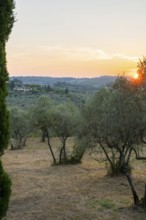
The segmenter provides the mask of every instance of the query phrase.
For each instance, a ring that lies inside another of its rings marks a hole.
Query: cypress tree
[[[14,0],[0,0],[0,156],[2,156],[4,152],[4,149],[7,148],[9,140],[9,120],[7,108],[6,104],[7,88],[6,84],[8,80],[8,75],[6,61],[6,42],[7,42],[13,26],[14,20]],[[2,219],[6,214],[7,208],[8,210],[8,205],[11,189],[10,190],[11,185],[11,181],[9,177],[3,169],[2,163],[0,160],[0,219]]]

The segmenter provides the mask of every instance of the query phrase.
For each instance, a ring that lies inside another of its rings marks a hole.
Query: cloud
[[[117,53],[113,55],[114,58],[118,58],[130,61],[136,62],[140,59],[139,58],[138,56],[131,56],[124,54]]]
[[[96,49],[85,47],[69,47],[57,46],[53,46],[47,47],[49,46],[44,46],[40,48],[42,51],[53,56],[55,55],[57,56],[59,55],[69,59],[79,59],[84,61],[91,60],[103,60],[112,59],[112,57],[107,53],[101,49]]]
[[[90,48],[86,47],[65,47],[61,45],[57,46],[43,46],[38,48],[43,52],[41,53],[46,53],[51,56],[63,57],[66,59],[75,59],[83,61],[97,61],[105,60],[120,59],[135,62],[137,62],[139,58],[140,57],[135,56],[131,56],[127,54],[117,53],[108,53],[105,51],[101,49]]]
[[[45,46],[41,46],[30,48],[24,47],[18,48],[14,48],[15,54],[14,52],[13,57],[17,58],[26,59],[31,56],[31,57],[34,56],[49,57],[49,59],[53,59],[54,58],[58,59],[71,60],[84,62],[93,61],[98,61],[111,60],[118,59],[125,60],[133,62],[138,62],[139,58],[140,57],[135,56],[131,56],[127,54],[117,53],[109,53],[103,50],[104,49],[97,48],[81,47],[73,46],[69,47],[65,47],[61,45],[47,46],[43,45]]]

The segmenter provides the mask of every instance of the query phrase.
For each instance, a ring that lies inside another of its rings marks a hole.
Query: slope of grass
[[[10,205],[7,217],[7,220],[74,220],[142,220],[146,219],[146,213],[140,210],[134,210],[132,207],[132,196],[127,181],[124,177],[112,178],[107,177],[105,168],[103,164],[99,164],[91,159],[86,154],[82,164],[65,166],[51,166],[51,159],[47,145],[45,143],[41,143],[38,139],[34,138],[29,140],[25,149],[12,151],[8,149],[3,158],[5,168],[12,178],[13,186],[13,192],[11,198]],[[146,168],[145,163],[141,162],[136,164],[133,174],[134,183],[141,196],[143,193],[144,185],[146,174]],[[57,144],[57,139],[53,142]]]

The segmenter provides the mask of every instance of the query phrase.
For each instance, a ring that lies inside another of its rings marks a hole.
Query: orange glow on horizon
[[[133,76],[134,79],[138,79],[139,78],[139,74],[137,73],[136,72]]]
[[[43,49],[39,50],[36,49],[28,50],[25,48],[21,50],[15,49],[13,53],[12,52],[11,47],[8,51],[7,56],[8,60],[7,65],[11,76],[17,76],[21,75],[26,76],[41,76],[64,77],[78,77],[76,78],[86,77],[88,78],[105,75],[113,75],[115,76],[120,75],[124,72],[129,76],[136,79],[136,77],[133,77],[137,70],[136,67],[136,62],[130,59],[121,56],[122,57],[115,56],[109,53],[102,51],[95,50],[91,48],[65,48],[67,47],[59,48],[54,48],[50,47],[47,52]]]

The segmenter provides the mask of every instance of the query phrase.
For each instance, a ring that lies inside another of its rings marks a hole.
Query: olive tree
[[[112,87],[108,88],[101,89],[95,96],[92,101],[88,103],[85,113],[85,117],[88,122],[88,125],[86,129],[90,134],[90,143],[94,150],[94,154],[91,155],[95,158],[95,146],[98,152],[97,156],[102,152],[104,156],[103,160],[108,162],[108,166],[110,175],[115,175],[129,173],[131,168],[130,165],[130,158],[133,151],[138,159],[137,149],[141,142],[141,138],[140,138],[143,121],[143,111],[146,112],[142,105],[142,101],[141,98],[133,86],[128,80],[122,77],[119,77]]]
[[[46,138],[47,138],[47,143],[51,154],[53,159],[53,163],[56,164],[56,159],[52,146],[50,138],[52,129],[52,124],[51,120],[52,116],[53,108],[54,105],[51,99],[50,99],[46,96],[41,96],[35,106],[33,107],[31,115],[32,121],[33,126],[41,130],[44,136],[44,133]]]
[[[60,164],[65,163],[70,163],[71,161],[68,157],[67,155],[66,146],[67,139],[76,135],[76,133],[78,121],[79,112],[77,108],[71,103],[66,103],[64,104],[60,104],[54,111],[52,117],[52,125],[53,129],[55,132],[56,136],[60,139],[61,143],[61,146],[59,156],[59,162]]]
[[[89,142],[89,146],[92,147],[91,155],[95,158],[108,163],[108,173],[113,176],[123,174],[126,176],[132,192],[133,200],[135,207],[141,207],[146,209],[146,184],[145,186],[143,198],[140,199],[134,186],[130,173],[131,172],[130,161],[132,154],[138,160],[146,160],[146,157],[140,156],[139,152],[141,147],[143,147],[146,142],[146,100],[145,91],[142,86],[138,87],[129,82],[126,78],[119,77],[113,85],[112,87],[108,88],[101,89],[88,104],[84,112],[84,117],[86,120],[84,134],[89,133],[88,138]],[[101,159],[101,154],[105,156]]]
[[[78,108],[71,103],[66,103],[58,105],[55,105],[52,101],[52,100],[45,96],[42,96],[32,110],[31,119],[34,126],[35,127],[39,129],[44,133],[47,140],[47,143],[53,159],[53,163],[56,164],[63,164],[75,162],[75,152],[76,152],[77,155],[77,150],[74,149],[74,154],[70,153],[70,155],[68,155],[67,150],[67,141],[69,137],[74,137],[75,139],[79,118],[79,112]],[[59,156],[56,152],[53,145],[52,144],[51,139],[52,135],[54,137],[58,137],[61,143],[61,145],[59,149]]]
[[[15,109],[11,109],[10,114],[10,128],[11,140],[10,142],[12,151],[14,149],[21,149],[25,146],[27,137],[29,136],[31,131],[30,122],[29,113],[26,111],[14,108]]]

